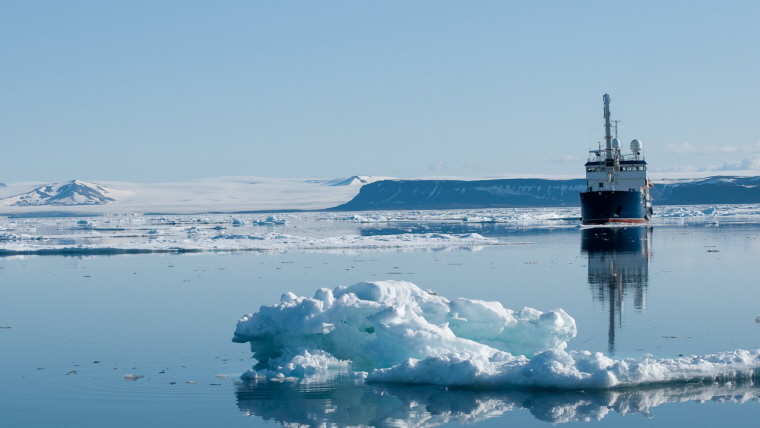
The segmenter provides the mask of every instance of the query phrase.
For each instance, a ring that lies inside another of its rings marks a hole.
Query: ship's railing
[[[618,149],[613,158],[619,161],[643,161],[643,156],[636,154],[632,153],[628,154],[622,154]],[[593,150],[589,151],[588,162],[602,162],[606,159],[605,150]]]

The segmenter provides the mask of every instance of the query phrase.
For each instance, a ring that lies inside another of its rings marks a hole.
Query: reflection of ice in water
[[[246,415],[274,421],[284,426],[385,426],[430,427],[452,422],[469,424],[500,416],[510,411],[527,410],[538,420],[554,423],[600,420],[615,413],[622,415],[640,414],[647,418],[656,416],[655,408],[663,404],[693,402],[743,403],[760,401],[760,388],[751,381],[723,385],[698,383],[616,390],[560,391],[451,389],[434,386],[399,386],[383,384],[361,385],[348,379],[327,384],[313,384],[252,381],[239,384],[236,391],[238,408]]]

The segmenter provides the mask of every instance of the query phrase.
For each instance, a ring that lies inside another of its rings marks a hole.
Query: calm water
[[[754,426],[760,415],[760,389],[751,384],[727,385],[682,384],[628,390],[587,392],[448,390],[437,387],[357,384],[349,379],[314,385],[240,383],[238,376],[252,365],[248,346],[230,342],[238,316],[275,303],[285,291],[311,296],[317,288],[386,279],[407,280],[449,298],[458,297],[501,301],[506,308],[565,309],[577,322],[579,335],[569,343],[569,349],[601,351],[618,358],[643,356],[671,357],[760,347],[760,290],[757,279],[760,250],[760,226],[753,224],[692,224],[622,229],[520,229],[481,225],[479,232],[503,239],[508,245],[471,250],[433,251],[375,251],[293,252],[281,254],[244,253],[94,257],[25,257],[0,259],[0,426],[168,426],[256,426],[285,424],[355,426],[517,425],[524,426],[582,420],[596,426],[704,426],[715,425]],[[389,233],[375,227],[363,229],[362,234]],[[134,381],[125,380],[127,374],[144,376]]]

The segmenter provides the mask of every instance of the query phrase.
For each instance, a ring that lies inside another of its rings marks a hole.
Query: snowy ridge
[[[38,187],[29,192],[1,199],[0,200],[0,205],[23,207],[28,206],[43,206],[99,205],[111,203],[115,201],[117,197],[127,194],[128,192],[120,191],[93,183],[77,180],[73,180],[68,182],[62,183],[50,184]]]

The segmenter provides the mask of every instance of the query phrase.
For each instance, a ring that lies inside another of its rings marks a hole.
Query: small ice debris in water
[[[11,327],[9,326],[0,326],[0,329],[11,329]]]
[[[78,372],[74,370],[70,370],[67,374],[68,375],[76,375],[77,373]]]
[[[220,379],[225,379],[229,377],[228,375],[224,374],[219,374],[215,376]]]
[[[755,319],[756,323],[760,323],[760,315],[758,315]]]
[[[174,385],[177,383],[174,381],[170,381],[169,383],[170,385]]]
[[[98,364],[101,362],[98,360],[93,361],[94,364]]]
[[[132,373],[125,375],[124,378],[128,381],[135,381],[144,377],[143,375],[131,374]]]
[[[194,381],[186,381],[186,384],[195,384],[198,382]]]

